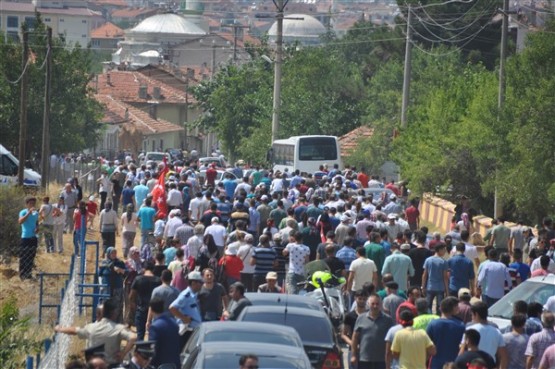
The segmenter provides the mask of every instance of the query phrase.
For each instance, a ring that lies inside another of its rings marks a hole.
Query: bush
[[[4,186],[0,186],[0,235],[2,235],[0,241],[0,258],[8,258],[12,256],[16,256],[21,236],[20,227],[18,223],[18,214],[25,206],[24,200],[26,195],[24,191],[20,187]]]
[[[5,369],[18,369],[25,366],[25,359],[27,355],[34,355],[40,352],[42,345],[42,341],[37,338],[36,332],[31,332],[30,318],[20,318],[16,298],[11,296],[5,300],[0,307],[0,368]]]

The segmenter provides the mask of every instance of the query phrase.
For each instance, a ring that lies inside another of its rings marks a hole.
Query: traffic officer
[[[182,291],[174,302],[170,305],[169,310],[177,319],[179,327],[179,333],[181,336],[181,342],[180,351],[183,349],[194,329],[198,327],[202,322],[199,304],[197,297],[198,292],[202,289],[203,281],[202,274],[198,271],[193,271],[188,274],[187,280],[188,278],[189,287]]]
[[[132,357],[130,361],[126,364],[121,367],[127,369],[156,369],[149,364],[155,353],[155,341],[143,341],[135,343],[135,349]]]

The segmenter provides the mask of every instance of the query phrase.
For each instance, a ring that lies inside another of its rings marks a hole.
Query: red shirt
[[[398,187],[395,185],[391,183],[390,183],[386,185],[385,188],[390,189],[396,196],[400,196],[400,192]]]
[[[415,207],[411,205],[410,207],[406,209],[405,213],[406,215],[406,219],[409,224],[416,224],[418,219],[420,215],[419,210]]]
[[[74,225],[75,230],[80,230],[81,228],[82,222],[82,218],[81,220],[82,215],[79,209],[75,209]],[[87,215],[85,215],[85,225],[87,221]]]
[[[212,167],[209,167],[206,171],[206,180],[208,185],[211,186],[215,186],[215,180],[217,175],[217,171]]]
[[[97,213],[98,208],[98,204],[93,201],[90,201],[86,203],[87,208],[87,212],[90,214],[96,215]]]
[[[235,279],[240,280],[241,276],[241,272],[243,269],[243,263],[241,259],[237,256],[230,255],[226,255],[220,259],[218,263],[220,266],[225,262],[225,275]]]
[[[363,189],[368,187],[369,176],[362,172],[359,172],[357,176],[358,181],[360,181]]]

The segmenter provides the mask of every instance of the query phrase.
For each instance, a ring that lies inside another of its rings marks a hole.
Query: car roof
[[[527,279],[527,281],[534,282],[544,283],[547,284],[551,284],[555,285],[555,274],[549,274],[545,276],[540,276]]]
[[[324,318],[328,318],[326,314],[323,311],[304,308],[296,307],[289,307],[285,308],[285,306],[256,306],[248,306],[242,311],[241,315],[248,313],[262,313],[285,314],[285,309],[287,309],[287,315],[297,315],[313,317]]]
[[[316,300],[305,296],[297,295],[289,295],[278,293],[262,293],[248,292],[250,293],[245,293],[245,297],[249,299],[254,305],[258,305],[255,303],[266,302],[271,302],[277,305],[268,305],[271,306],[284,306],[289,303],[297,305],[300,304],[304,304],[307,306],[312,306],[318,310],[323,310],[322,304]],[[291,306],[294,307],[300,307],[298,306]]]
[[[245,331],[247,332],[267,330],[277,334],[277,333],[292,334],[297,335],[296,330],[292,327],[270,323],[254,322],[233,321],[229,321],[223,322],[218,321],[214,322],[204,322],[201,326],[202,331],[206,334],[210,332],[223,330],[230,331]]]
[[[244,342],[227,341],[224,345],[222,342],[204,342],[200,345],[203,352],[204,351],[213,351],[220,353],[228,353],[249,354],[254,352],[259,355],[269,354],[273,356],[277,355],[283,357],[296,357],[304,355],[304,349],[300,347],[290,346],[275,344],[255,342],[248,342],[247,344]]]

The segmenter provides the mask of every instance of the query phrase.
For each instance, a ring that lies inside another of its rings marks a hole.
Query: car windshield
[[[162,161],[165,155],[163,154],[149,154],[147,159],[149,160],[158,161]]]
[[[257,353],[260,368],[278,368],[289,369],[306,368],[302,360],[298,359],[279,357],[280,353],[276,351],[275,356],[262,354]],[[232,363],[237,366],[237,364],[241,356],[241,354],[210,352],[205,355],[203,368],[208,369],[215,369],[228,368],[232,367]]]
[[[298,341],[293,337],[282,334],[276,334],[275,332],[267,331],[236,331],[223,330],[211,332],[205,335],[204,340],[206,342],[223,342],[227,341],[236,342],[257,342],[279,344],[290,346],[299,346]]]
[[[243,318],[244,321],[253,321],[287,325],[296,329],[300,336],[303,342],[319,342],[329,344],[333,343],[331,324],[323,319],[318,317],[301,315],[287,315],[286,320],[283,314],[257,312],[255,313],[247,313]]]
[[[521,284],[514,289],[502,298],[494,305],[489,310],[489,316],[498,318],[511,319],[513,312],[513,303],[519,300],[522,300],[528,303],[537,302],[544,305],[549,297],[555,295],[555,285],[545,283],[528,281]]]

